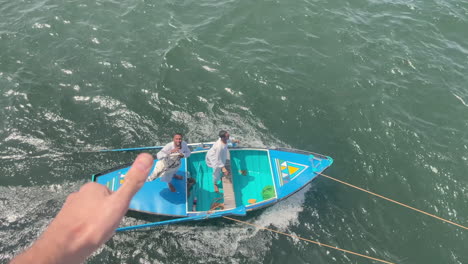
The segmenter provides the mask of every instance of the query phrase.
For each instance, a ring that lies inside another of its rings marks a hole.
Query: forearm
[[[46,231],[31,247],[11,261],[11,264],[34,263],[46,263],[50,264],[61,263],[79,263],[84,261],[84,258],[66,257],[70,250],[65,247],[69,246],[73,241],[64,241],[64,239],[56,237],[53,237]]]
[[[160,160],[168,156],[168,153],[165,152],[161,150],[161,152],[160,150],[157,154],[157,159]]]
[[[30,263],[36,263],[59,264],[63,263],[72,264],[76,264],[83,263],[92,252],[98,248],[103,240],[107,240],[95,232],[93,226],[83,221],[79,221],[75,220],[69,224],[62,221],[64,212],[62,210],[46,229],[36,242],[28,249],[20,255],[13,259],[11,263],[15,264]]]

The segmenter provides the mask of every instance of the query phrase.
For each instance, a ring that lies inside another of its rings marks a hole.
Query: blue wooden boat
[[[184,176],[183,180],[172,179],[172,183],[177,191],[172,193],[168,188],[167,184],[159,179],[146,183],[130,202],[130,210],[151,214],[176,217],[176,219],[141,225],[125,227],[121,227],[117,231],[130,230],[187,221],[192,221],[231,215],[243,215],[247,212],[275,204],[302,189],[333,163],[333,158],[315,153],[292,149],[281,148],[273,149],[247,148],[230,148],[230,166],[231,176],[222,178],[218,185],[220,192],[215,193],[212,178],[212,169],[205,164],[205,157],[210,144],[190,144],[197,146],[189,158],[183,159],[178,174]],[[126,164],[92,176],[92,180],[107,187],[113,191],[117,190],[125,180],[125,176],[131,164]],[[187,190],[187,181],[195,183]],[[153,165],[153,170],[156,164],[157,160]]]

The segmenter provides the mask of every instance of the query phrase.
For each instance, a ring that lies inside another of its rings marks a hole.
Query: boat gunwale
[[[325,155],[308,151],[300,150],[292,148],[285,148],[281,147],[277,148],[262,148],[242,147],[231,147],[233,148],[228,148],[233,151],[242,150],[258,150],[267,151],[272,150],[288,152],[296,153],[301,154],[311,154],[315,156],[318,156],[325,159],[330,159],[330,157]],[[105,174],[107,174],[114,171],[128,167],[129,167],[134,163],[132,162],[128,163],[126,163],[121,165],[117,165],[117,166],[92,175],[92,181],[96,181],[96,178]],[[202,149],[204,150],[193,151],[190,153],[199,153],[208,151],[208,149]],[[156,158],[154,154],[153,157],[156,161]]]

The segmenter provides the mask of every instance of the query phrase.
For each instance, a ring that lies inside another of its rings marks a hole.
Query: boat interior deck
[[[247,205],[263,201],[271,197],[264,198],[264,192],[265,188],[274,190],[274,185],[267,151],[261,150],[242,151],[230,150],[230,166],[227,166],[231,173],[231,177],[223,177],[217,184],[221,193],[215,193],[212,178],[213,169],[205,165],[205,158],[206,152],[193,153],[189,158],[188,167],[189,177],[194,178],[196,182],[192,188],[188,200],[188,211],[205,211],[213,209],[215,203],[224,203],[224,209],[236,208],[236,206]],[[194,200],[196,200],[196,206],[194,207]]]
[[[230,150],[231,162],[231,170],[235,196],[236,194],[236,206],[245,205],[245,206],[256,203],[272,198],[265,193],[269,190],[274,192],[274,184],[268,155],[268,151],[262,150],[250,150],[248,151]]]
[[[235,196],[232,182],[231,177],[222,177],[222,188],[224,204],[223,209],[232,209],[236,207]]]
[[[187,208],[186,203],[187,193],[186,174],[184,169],[185,167],[185,159],[182,159],[182,164],[177,174],[184,176],[183,180],[172,179],[172,183],[176,189],[176,192],[171,192],[168,187],[167,183],[163,182],[159,179],[150,182],[146,182],[130,202],[130,209],[137,211],[172,216],[187,216]],[[128,172],[129,167],[116,170],[96,178],[97,182],[106,186],[112,191],[116,191],[123,183],[125,174]],[[151,171],[155,168],[154,164]]]
[[[261,149],[230,149],[230,160],[227,167],[231,173],[227,178],[223,176],[221,181],[216,183],[220,191],[219,193],[214,192],[213,175],[213,169],[207,166],[205,161],[206,151],[196,151],[187,159],[182,159],[182,164],[177,174],[184,176],[184,180],[171,179],[177,191],[171,192],[166,183],[158,179],[146,183],[134,197],[129,205],[132,210],[156,214],[172,216],[186,216],[191,212],[212,211],[222,209],[226,210],[242,206],[249,206],[273,198],[277,198],[277,183],[273,178],[272,166],[270,162],[270,151]],[[113,171],[96,176],[96,181],[114,191],[120,187],[129,167],[124,168],[117,168]],[[187,190],[187,178],[195,179],[194,185]]]

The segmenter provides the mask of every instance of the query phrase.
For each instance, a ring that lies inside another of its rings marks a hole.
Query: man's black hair
[[[225,138],[227,133],[229,133],[227,131],[223,130],[222,129],[219,133],[219,137],[221,138]]]
[[[179,136],[183,137],[183,135],[184,134],[180,133],[177,132],[173,134],[173,138],[174,137],[177,135],[181,135]]]

